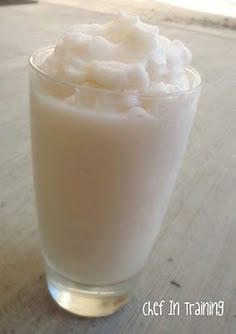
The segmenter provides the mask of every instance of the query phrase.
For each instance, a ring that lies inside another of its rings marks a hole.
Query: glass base
[[[122,282],[117,284],[106,286],[98,286],[84,285],[70,280],[64,277],[50,268],[47,267],[47,274],[46,276],[48,289],[52,297],[60,307],[68,311],[77,315],[87,317],[100,317],[112,314],[127,302],[131,295],[134,285],[134,278]]]

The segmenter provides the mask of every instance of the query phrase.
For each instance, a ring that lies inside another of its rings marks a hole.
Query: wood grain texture
[[[109,15],[77,8],[44,4],[1,7],[0,12],[0,185],[0,334],[37,334],[63,334],[67,333],[92,334],[143,334],[234,334],[236,330],[236,134],[235,40],[234,34],[226,37],[224,32],[198,29],[166,24],[161,26],[161,34],[183,40],[189,47],[194,55],[193,64],[203,75],[204,84],[199,108],[182,167],[161,233],[156,243],[135,295],[128,305],[110,317],[91,320],[78,318],[59,309],[49,298],[45,285],[37,231],[36,218],[33,200],[29,129],[27,69],[27,57],[34,49],[53,43],[67,26],[79,22],[104,21]],[[142,305],[146,300],[157,301],[163,300],[190,301],[225,300],[225,311],[223,317],[195,317],[179,316],[143,317],[142,312]],[[147,19],[155,21],[155,14]]]

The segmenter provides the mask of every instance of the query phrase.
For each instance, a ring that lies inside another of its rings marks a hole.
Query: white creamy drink
[[[200,82],[200,78],[190,69],[186,69],[191,60],[191,53],[179,40],[172,41],[160,35],[157,27],[141,22],[138,17],[118,14],[113,21],[103,25],[93,24],[83,24],[70,28],[55,48],[45,49],[36,67],[42,72],[31,76],[31,119],[34,174],[40,231],[43,253],[48,266],[64,277],[79,283],[97,286],[121,282],[135,276],[142,268],[154,243],[164,217],[191,128],[199,94],[193,95],[192,91]]]

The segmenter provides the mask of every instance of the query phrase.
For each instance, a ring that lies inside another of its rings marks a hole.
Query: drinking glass
[[[95,87],[70,83],[51,76],[43,69],[42,63],[53,51],[55,47],[47,47],[36,52],[29,58],[30,70],[30,106],[32,153],[34,184],[42,252],[45,265],[47,285],[52,298],[63,308],[71,312],[82,316],[95,317],[111,314],[128,301],[154,244],[164,217],[190,133],[200,93],[201,79],[196,70],[190,67],[186,69],[189,80],[193,83],[191,89],[164,95],[111,91]]]

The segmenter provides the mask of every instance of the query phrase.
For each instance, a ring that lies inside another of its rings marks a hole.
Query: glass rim
[[[43,70],[34,62],[34,57],[40,53],[51,49],[55,49],[55,45],[50,45],[52,46],[47,46],[39,49],[33,52],[28,58],[28,62],[31,68],[42,75],[47,79],[61,85],[68,86],[75,89],[86,89],[102,93],[117,95],[123,95],[127,94],[127,95],[131,94],[142,97],[153,98],[166,98],[178,96],[187,95],[196,91],[202,86],[202,79],[199,73],[195,68],[191,66],[186,66],[186,70],[192,73],[197,80],[197,84],[191,88],[179,91],[167,93],[167,94],[150,93],[130,91],[126,90],[127,91],[116,91],[98,87],[93,87],[82,84],[77,84],[66,80],[62,80],[57,78]]]

